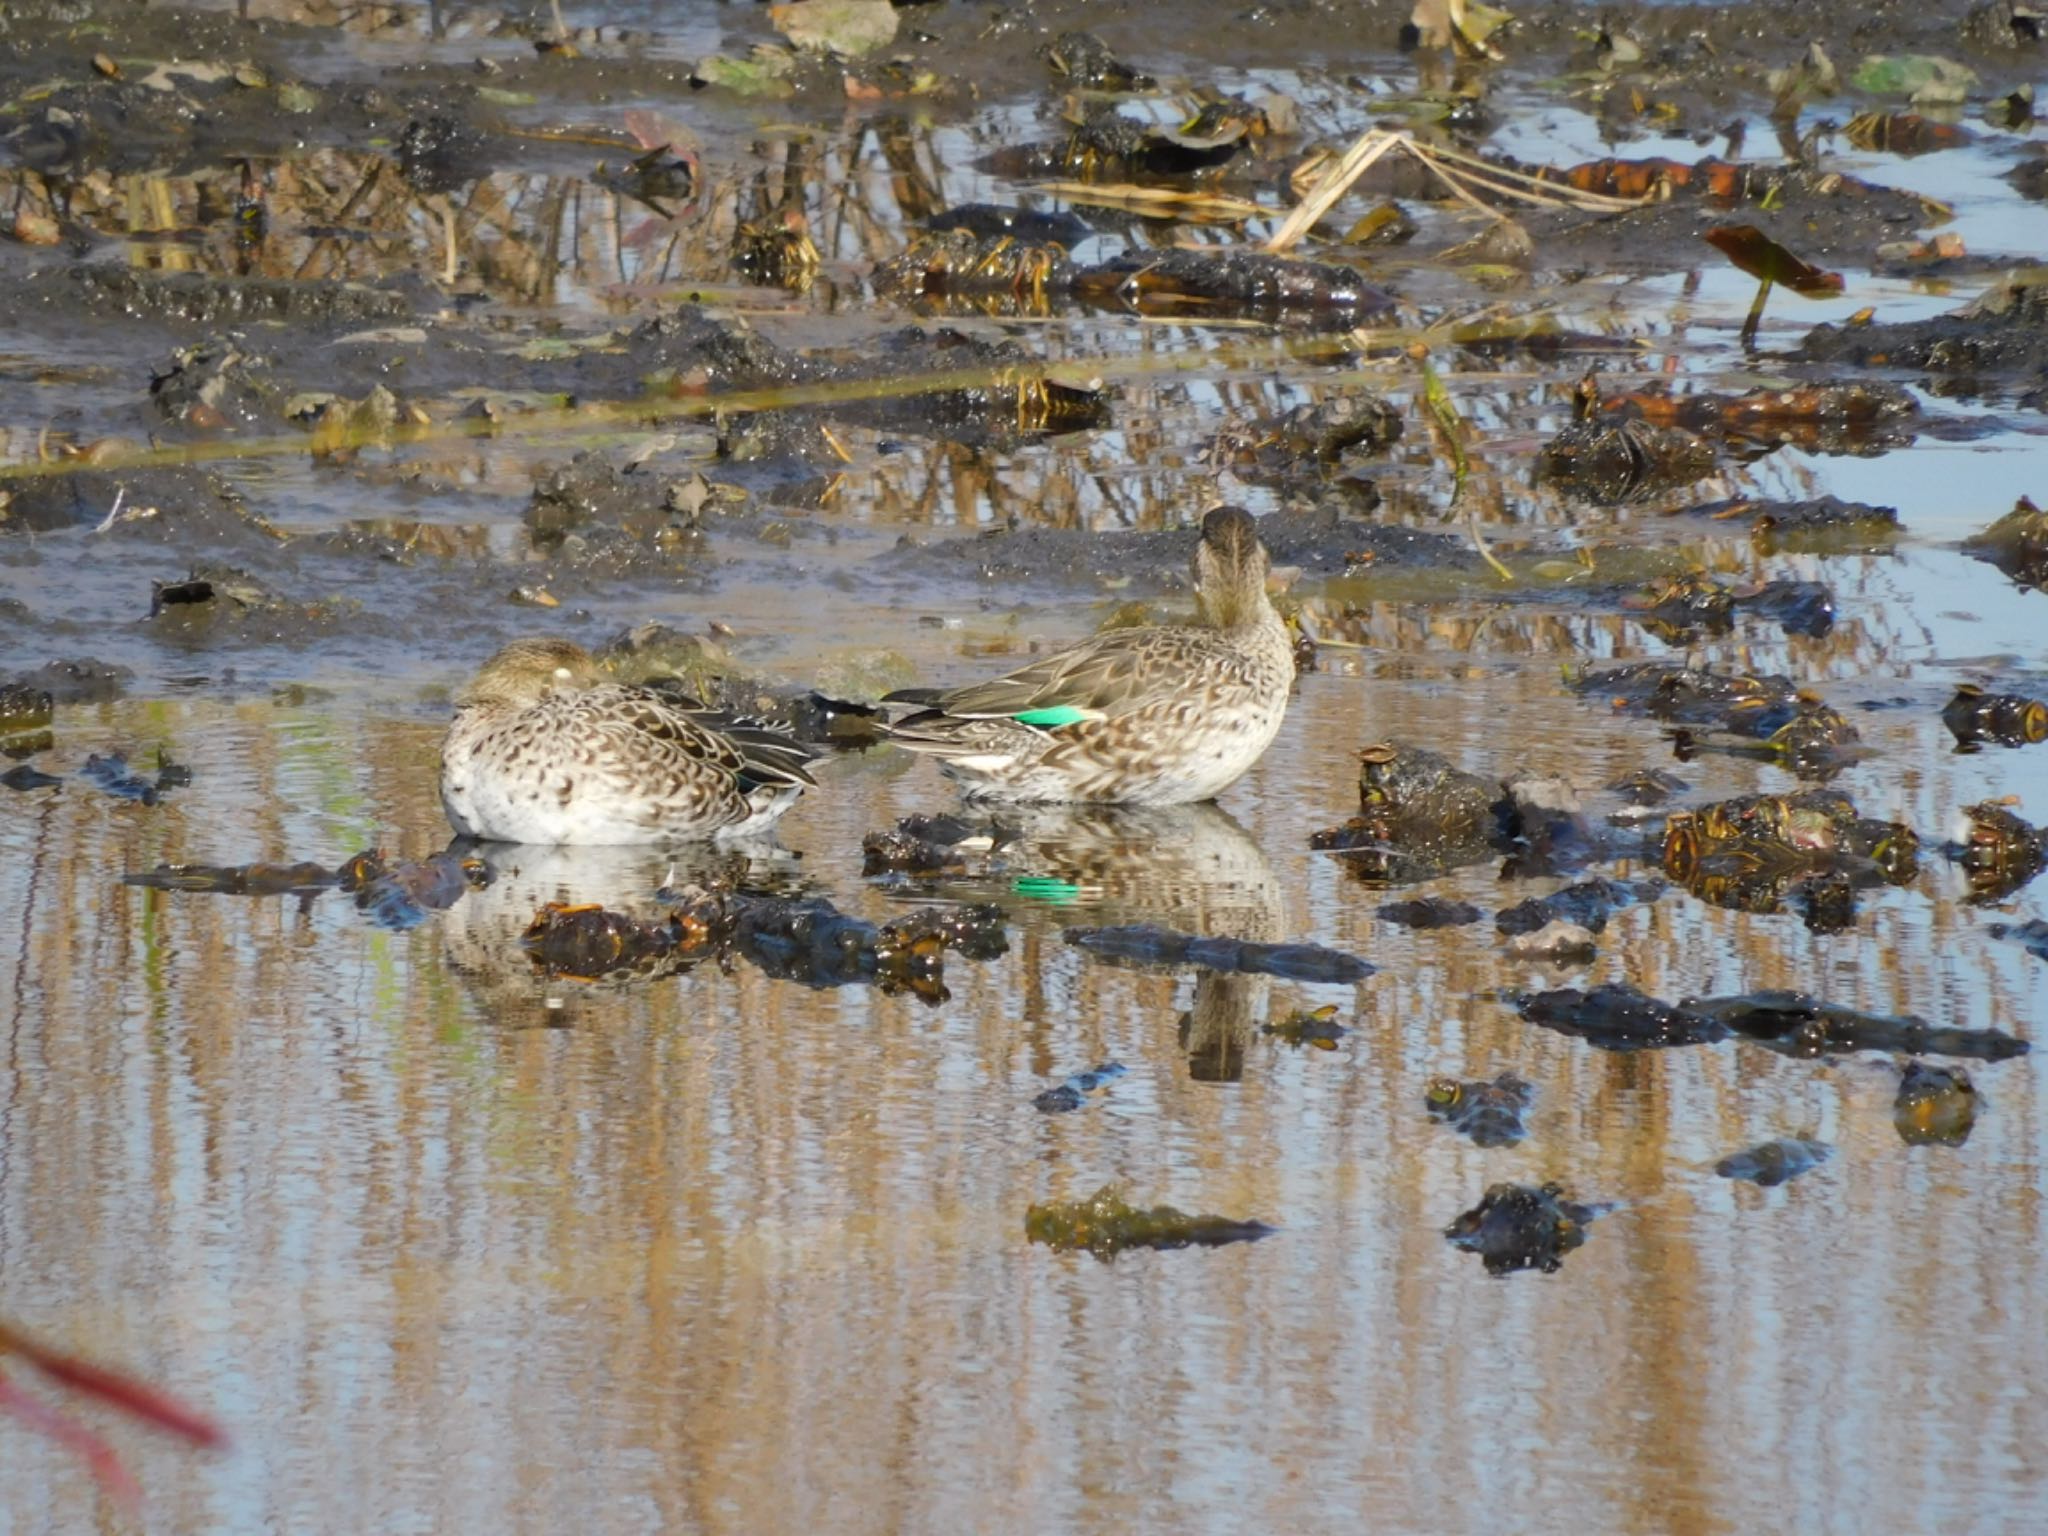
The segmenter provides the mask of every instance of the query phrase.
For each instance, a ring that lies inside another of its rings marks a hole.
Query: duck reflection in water
[[[796,889],[795,860],[757,845],[682,844],[670,849],[629,846],[549,846],[458,841],[454,845],[488,864],[491,883],[451,909],[441,924],[447,961],[497,1022],[515,1027],[538,1025],[564,1027],[580,1022],[581,1007],[619,989],[692,969],[695,956],[676,956],[643,966],[623,966],[599,978],[555,976],[534,963],[523,938],[539,913],[550,904],[603,907],[643,921],[662,918],[669,908],[655,893],[697,884],[725,883],[742,889],[788,891]]]
[[[1032,873],[1012,883],[1012,898],[1028,898],[1019,919],[1028,922],[1040,911],[1090,924],[1146,924],[1174,934],[1278,945],[1289,938],[1287,904],[1279,878],[1257,842],[1230,814],[1213,803],[1168,807],[1041,807],[1025,812],[1011,865]],[[1203,968],[1195,969],[1192,1006],[1178,1019],[1178,1037],[1194,1081],[1230,1083],[1243,1079],[1247,1043],[1267,1009],[1271,977]]]
[[[1283,940],[1288,916],[1279,878],[1255,840],[1229,813],[1212,803],[1168,807],[1050,806],[1008,809],[998,818],[1018,830],[1005,863],[1014,876],[1006,891],[987,893],[1014,909],[1021,922],[1050,916],[1061,923],[1144,924],[1181,934],[1271,943]]]

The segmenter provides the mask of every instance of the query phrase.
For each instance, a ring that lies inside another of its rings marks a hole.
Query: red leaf
[[[165,1393],[134,1378],[49,1349],[0,1324],[0,1352],[15,1352],[55,1381],[147,1421],[203,1447],[217,1447],[225,1443],[225,1432],[203,1414]]]
[[[25,1392],[7,1378],[0,1375],[0,1413],[10,1413],[26,1422],[30,1427],[65,1446],[87,1462],[94,1475],[115,1499],[132,1511],[140,1504],[140,1489],[109,1444],[81,1424]]]
[[[1748,275],[1788,288],[1804,297],[1814,298],[1831,296],[1844,291],[1842,275],[1813,267],[1753,225],[1722,225],[1708,229],[1703,236]]]

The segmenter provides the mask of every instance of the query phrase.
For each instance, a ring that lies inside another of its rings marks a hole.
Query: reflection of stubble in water
[[[1246,1046],[1254,1030],[1255,1017],[1265,1012],[1270,977],[1202,970],[1197,973],[1191,1009],[1179,1016],[1178,1037],[1187,1058],[1190,1079],[1200,1082],[1231,1083],[1242,1081]]]
[[[534,964],[521,938],[546,904],[599,905],[642,919],[657,919],[669,909],[656,895],[662,889],[721,882],[753,889],[783,889],[793,885],[793,861],[771,848],[694,843],[665,848],[636,846],[580,847],[463,843],[464,848],[491,866],[492,882],[452,908],[442,923],[444,952],[452,969],[480,999],[488,1016],[505,1027],[565,1027],[578,1022],[578,1003],[690,969],[689,961],[664,965],[653,972],[623,971],[594,980],[551,977]]]

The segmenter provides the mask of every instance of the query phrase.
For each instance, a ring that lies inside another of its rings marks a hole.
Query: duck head
[[[598,666],[588,651],[569,641],[547,638],[530,638],[512,642],[496,652],[454,698],[458,707],[528,708],[553,693],[588,688],[599,682]]]
[[[1193,574],[1202,610],[1210,623],[1223,629],[1255,623],[1273,613],[1265,588],[1270,569],[1269,557],[1258,536],[1254,517],[1239,507],[1218,507],[1205,515],[1193,562]]]

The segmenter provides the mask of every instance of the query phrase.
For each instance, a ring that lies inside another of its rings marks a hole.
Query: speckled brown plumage
[[[781,732],[701,706],[660,687],[606,683],[588,653],[564,640],[525,640],[510,644],[491,659],[457,699],[457,713],[444,742],[441,787],[444,808],[458,833],[499,841],[556,844],[622,844],[749,834],[767,828],[811,782],[811,753]]]
[[[1067,801],[1159,805],[1210,799],[1241,777],[1264,753],[1279,729],[1294,676],[1291,641],[1265,590],[1269,561],[1248,512],[1220,507],[1206,516],[1193,563],[1205,623],[1111,631],[999,678],[946,692],[892,727],[892,737],[907,748],[937,756],[973,797],[1021,801]]]

